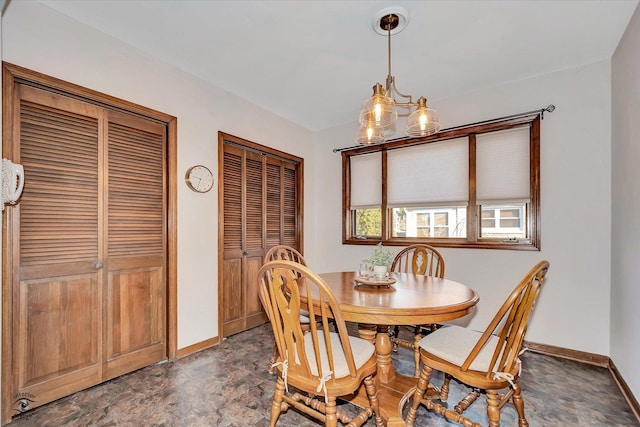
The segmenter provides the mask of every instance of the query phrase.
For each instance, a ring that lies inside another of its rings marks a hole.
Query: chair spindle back
[[[487,379],[496,372],[511,372],[515,369],[525,336],[529,319],[533,310],[550,264],[546,261],[542,261],[535,265],[515,288],[503,304],[463,364],[461,369],[466,371],[492,336],[496,336],[498,340],[487,373]]]
[[[331,290],[319,276],[303,265],[290,261],[269,261],[257,272],[260,283],[260,298],[270,318],[278,350],[280,362],[287,362],[289,376],[295,375],[322,379],[328,376],[335,379],[335,355],[342,351],[350,376],[356,377],[356,368],[346,326],[337,302]],[[300,311],[303,304],[308,311],[310,318],[315,318],[318,322],[311,322],[307,340],[300,325]],[[339,345],[330,339],[331,324],[335,324],[336,331],[339,335]],[[306,304],[309,294],[313,299],[313,304]]]
[[[428,245],[421,244],[417,244],[406,247],[397,254],[392,263],[390,270],[396,272],[419,274],[433,277],[444,278],[444,274],[445,268],[444,259],[440,253],[434,248]]]
[[[292,247],[285,245],[277,245],[269,249],[265,255],[265,262],[274,261],[276,260],[293,261],[306,266],[307,264],[302,254]]]

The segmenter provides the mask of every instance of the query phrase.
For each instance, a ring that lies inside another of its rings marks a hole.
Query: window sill
[[[540,251],[540,248],[530,241],[518,242],[512,242],[500,240],[485,240],[472,242],[462,239],[422,239],[398,238],[383,240],[376,238],[364,238],[360,239],[347,239],[343,240],[343,244],[350,245],[375,245],[381,242],[385,246],[406,246],[414,244],[425,244],[436,247],[468,248],[469,249],[489,249],[506,250],[529,251]]]

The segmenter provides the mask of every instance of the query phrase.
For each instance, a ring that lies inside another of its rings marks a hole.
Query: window
[[[505,206],[481,206],[481,221],[480,238],[499,238],[513,240],[526,239],[525,216],[525,203],[519,205]]]
[[[470,247],[537,250],[540,246],[539,213],[539,118],[538,113],[457,128],[424,138],[395,140],[383,144],[352,149],[342,152],[345,169],[343,176],[345,226],[343,239],[344,243],[376,243],[381,241],[386,245],[404,245],[423,242],[438,246]]]
[[[382,184],[381,166],[381,152],[365,154],[353,157],[350,162],[351,179],[350,186],[350,210],[353,214],[351,216],[351,228],[353,231],[353,236],[358,239],[375,238],[379,239],[382,234],[381,195],[380,188]]]
[[[396,219],[392,226],[392,237],[466,237],[466,207],[441,207],[437,208],[419,207],[417,208],[393,208],[393,217]]]

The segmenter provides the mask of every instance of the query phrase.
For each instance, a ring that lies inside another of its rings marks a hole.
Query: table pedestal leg
[[[377,373],[380,382],[386,384],[390,382],[395,377],[395,370],[393,366],[391,358],[392,348],[392,344],[388,332],[388,327],[379,327],[378,334],[376,335],[376,339],[375,346],[376,344],[377,362],[378,366]]]
[[[364,339],[372,344],[376,344],[376,333],[377,329],[376,325],[368,324],[358,324],[360,338]]]
[[[365,324],[359,324],[359,336],[375,345],[377,361],[377,373],[375,380],[378,390],[378,399],[380,403],[380,409],[383,417],[386,421],[388,427],[404,427],[405,424],[398,410],[398,403],[404,393],[400,390],[405,390],[414,382],[414,378],[406,378],[409,382],[403,381],[403,377],[396,374],[393,366],[391,357],[392,351],[392,344],[388,333],[390,327]],[[356,397],[356,404],[359,400],[362,404],[367,404],[366,397],[362,392]]]

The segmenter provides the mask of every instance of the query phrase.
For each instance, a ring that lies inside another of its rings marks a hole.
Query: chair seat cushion
[[[438,357],[461,367],[464,362],[483,333],[454,325],[449,325],[441,328],[424,337],[420,342],[420,347],[426,351]],[[470,370],[487,372],[494,352],[499,342],[499,337],[492,335],[489,339],[487,343],[469,367]]]
[[[375,349],[374,345],[363,339],[349,336],[350,343],[356,368],[358,369],[366,363],[374,353]],[[331,345],[334,355],[335,378],[341,378],[349,375],[349,371],[339,336],[336,332],[331,332],[330,337]],[[308,334],[304,336],[305,344],[305,349],[312,374],[319,377],[317,368],[315,354],[313,348],[312,335]],[[318,340],[319,344],[322,349],[320,353],[323,374],[327,375],[330,371],[326,353],[326,345],[324,339],[324,335],[318,334]]]

